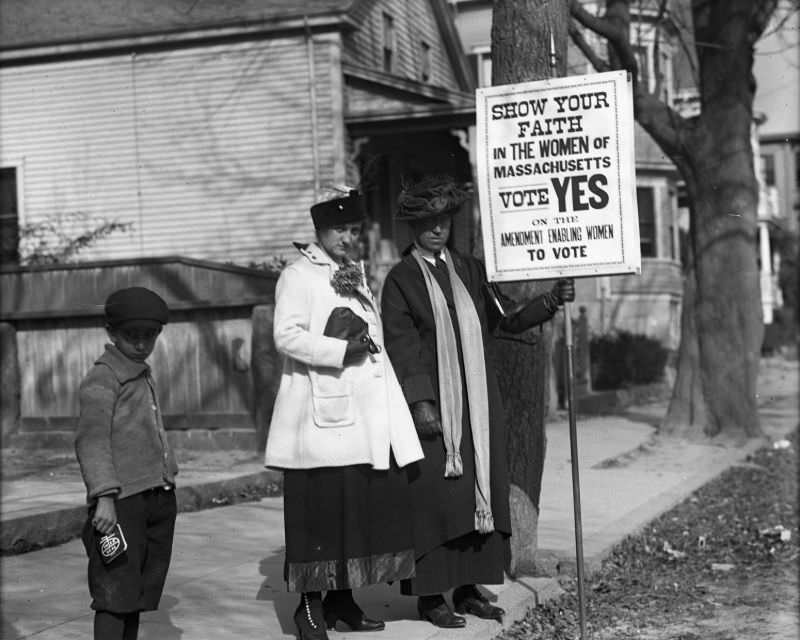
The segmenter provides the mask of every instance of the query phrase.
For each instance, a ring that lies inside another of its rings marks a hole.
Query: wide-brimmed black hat
[[[315,204],[311,208],[311,215],[315,229],[319,230],[359,221],[367,219],[366,210],[363,196],[357,190],[353,189],[347,195]]]
[[[469,192],[464,189],[450,176],[428,176],[416,183],[405,186],[398,198],[395,219],[402,221],[414,221],[448,213],[457,213],[463,204],[470,196]]]

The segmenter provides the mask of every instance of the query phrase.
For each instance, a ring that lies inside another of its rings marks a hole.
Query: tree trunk
[[[672,160],[686,182],[691,208],[691,263],[684,286],[684,308],[677,379],[664,425],[666,432],[702,432],[707,436],[727,435],[737,438],[760,435],[756,399],[758,366],[763,335],[756,240],[757,224],[757,190],[750,142],[755,84],[752,74],[754,45],[774,12],[778,0],[693,0],[691,4],[701,115],[684,119],[638,82],[633,96],[637,121]],[[630,0],[607,0],[605,16],[599,18],[585,10],[580,2],[571,1],[571,13],[579,23],[608,40],[610,68],[627,68],[637,76],[636,62],[630,38]],[[608,68],[575,29],[574,40],[597,68]]]
[[[667,413],[661,425],[661,431],[666,434],[687,437],[693,437],[702,433],[697,427],[706,425],[706,406],[700,377],[699,350],[695,319],[695,275],[693,261],[690,250],[684,272],[681,320],[681,333],[677,364],[677,372]]]
[[[548,378],[551,349],[551,328],[547,327],[543,332],[536,328],[519,337],[527,344],[502,338],[495,341],[499,383],[506,405],[508,432],[508,457],[511,484],[512,540],[511,575],[535,570],[536,534],[539,501],[545,451],[545,421],[548,410]],[[566,66],[568,3],[543,0],[495,0],[493,4],[492,45],[492,80],[494,85],[511,84],[565,75]],[[502,287],[511,298],[521,299],[543,289],[541,283],[520,283]],[[555,44],[556,69],[550,69],[550,38]]]
[[[749,142],[749,116],[744,124],[740,118],[738,135],[733,133],[733,114],[717,119],[716,131],[710,129],[705,153],[697,153],[697,166],[707,168],[697,172],[693,237],[696,296],[694,303],[701,380],[708,409],[705,430],[706,435],[715,436],[723,432],[733,437],[761,435],[757,407],[757,378],[763,332],[756,238],[757,193],[754,179],[752,154]]]
[[[689,407],[688,424],[702,427],[706,436],[724,435],[736,439],[761,435],[757,406],[757,378],[763,332],[760,285],[757,261],[757,192],[751,138],[755,84],[752,77],[753,44],[775,7],[772,0],[753,4],[747,0],[693,4],[700,73],[701,115],[688,132],[687,143],[680,164],[691,204],[691,247],[694,278],[685,285],[687,311],[694,312],[693,322],[683,322],[681,352],[679,375],[667,420],[673,427],[682,408]],[[702,385],[702,402],[696,397],[696,379]],[[694,411],[705,405],[705,411]]]

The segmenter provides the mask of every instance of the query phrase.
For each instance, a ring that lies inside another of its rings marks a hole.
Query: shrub
[[[272,256],[265,261],[259,262],[252,261],[245,265],[249,268],[257,269],[266,271],[272,275],[279,276],[285,267],[289,265],[289,260],[282,255],[277,256]]]
[[[773,315],[773,322],[764,326],[764,335],[761,350],[762,356],[769,356],[779,352],[786,347],[797,343],[798,331],[798,325],[794,318],[795,314],[794,310],[785,306],[784,308],[774,310]]]
[[[590,352],[592,383],[593,388],[599,390],[615,389],[638,384],[647,384],[660,381],[668,358],[668,351],[657,339],[641,334],[635,334],[625,331],[593,337],[590,342]]]
[[[133,227],[133,223],[122,222],[95,217],[80,211],[57,214],[40,221],[19,226],[19,251],[21,263],[27,265],[44,265],[74,262],[77,255],[107,236],[119,232],[129,232]]]

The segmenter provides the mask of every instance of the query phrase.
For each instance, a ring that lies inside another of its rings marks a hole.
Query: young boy
[[[89,559],[88,580],[94,615],[94,640],[133,640],[137,637],[140,611],[157,610],[170,561],[177,508],[174,487],[177,464],[167,441],[153,380],[146,362],[168,317],[168,307],[160,296],[146,288],[132,287],[111,293],[105,304],[106,329],[111,342],[83,380],[80,389],[80,414],[75,443],[77,456],[87,489],[88,517],[83,532],[83,540]],[[113,533],[119,523],[128,549],[109,561],[108,552],[123,547],[122,541],[103,537]]]

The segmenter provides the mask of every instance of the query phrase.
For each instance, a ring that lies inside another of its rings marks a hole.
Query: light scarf
[[[481,325],[472,298],[457,274],[449,251],[445,247],[444,252],[446,258],[460,335],[466,380],[467,398],[474,449],[475,467],[475,528],[481,533],[490,533],[495,529],[491,510],[489,412],[486,373]],[[445,477],[457,477],[463,474],[463,465],[460,454],[460,446],[462,435],[462,384],[455,333],[444,293],[427,266],[418,248],[414,247],[411,253],[420,266],[434,313],[439,386],[439,408],[446,454]]]

